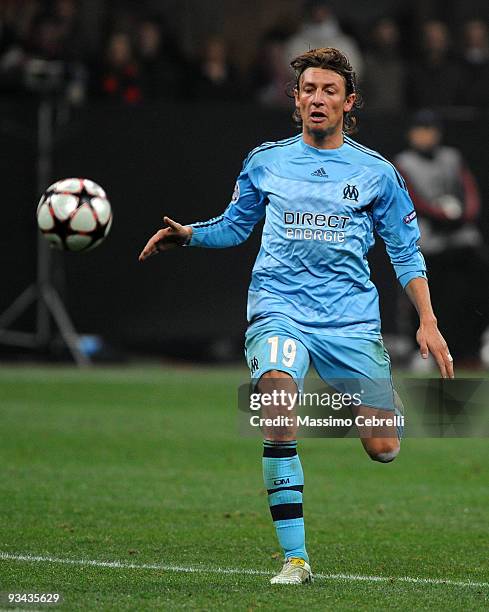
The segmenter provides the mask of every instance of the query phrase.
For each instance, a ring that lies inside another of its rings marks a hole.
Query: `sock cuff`
[[[264,440],[263,443],[264,446],[292,446],[297,447],[297,440],[287,441],[282,441]]]
[[[263,457],[272,457],[277,458],[288,457],[292,457],[297,455],[297,440],[284,442],[280,441],[276,441],[264,440],[263,445]]]

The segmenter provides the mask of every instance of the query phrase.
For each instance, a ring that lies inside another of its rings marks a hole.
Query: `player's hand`
[[[167,227],[159,230],[151,237],[142,251],[139,256],[139,261],[145,261],[147,258],[160,252],[168,250],[184,244],[192,237],[192,228],[189,226],[184,226],[165,216],[163,219]]]
[[[451,357],[449,349],[445,340],[439,330],[435,321],[431,322],[421,323],[416,335],[416,339],[419,345],[421,357],[426,360],[431,352],[439,368],[442,378],[454,378],[453,358]]]

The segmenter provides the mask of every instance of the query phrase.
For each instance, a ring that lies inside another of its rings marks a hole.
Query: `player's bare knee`
[[[297,392],[297,386],[291,375],[285,372],[277,370],[270,370],[262,375],[256,387],[261,395],[272,395],[276,392],[284,392],[284,400],[279,399],[283,396],[276,396],[277,400],[270,403],[263,404],[261,408],[261,416],[272,421],[272,425],[264,424],[262,430],[265,439],[277,442],[281,442],[290,441],[296,439],[297,433],[297,427],[293,418],[289,423],[295,401],[291,398],[294,398]],[[275,421],[275,417],[282,417],[276,425]]]
[[[398,441],[382,440],[366,446],[366,451],[372,460],[383,463],[390,463],[396,458],[400,450],[400,445]]]

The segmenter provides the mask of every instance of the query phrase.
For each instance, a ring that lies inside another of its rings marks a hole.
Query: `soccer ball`
[[[37,221],[39,228],[52,247],[62,250],[77,252],[90,250],[99,245],[106,237],[110,230],[112,222],[112,210],[104,190],[96,183],[88,179],[76,178],[68,178],[56,182],[45,191],[40,200],[37,210]]]

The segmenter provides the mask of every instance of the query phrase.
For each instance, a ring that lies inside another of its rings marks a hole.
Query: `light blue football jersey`
[[[247,239],[256,223],[265,216],[261,247],[254,266],[248,297],[248,318],[250,322],[263,317],[287,317],[300,329],[328,335],[379,337],[380,319],[378,293],[371,279],[366,255],[374,243],[374,230],[382,237],[398,279],[403,287],[414,277],[426,277],[425,261],[417,245],[419,234],[414,207],[402,178],[393,165],[380,155],[345,136],[343,145],[335,149],[317,149],[303,142],[302,134],[282,141],[265,143],[251,151],[245,160],[230,203],[222,215],[208,221],[191,224],[194,232],[189,246],[221,248],[237,245]]]

